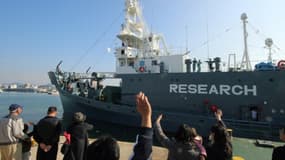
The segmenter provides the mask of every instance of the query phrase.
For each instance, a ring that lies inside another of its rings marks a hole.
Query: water
[[[59,96],[45,94],[35,93],[31,93],[9,92],[0,93],[0,118],[8,114],[8,109],[11,103],[12,104],[14,103],[25,106],[22,115],[24,122],[32,122],[36,123],[42,118],[46,115],[47,110],[50,105],[58,107],[58,117],[62,119],[63,112],[63,108]],[[136,128],[125,127],[103,122],[88,122],[94,124],[95,124],[94,129],[89,133],[90,137],[95,138],[102,135],[106,134],[111,135],[115,137],[119,140],[132,142],[135,141],[135,137],[137,133],[138,129]],[[71,123],[63,120],[64,129]]]
[[[10,105],[11,104],[15,103],[24,106],[23,112],[21,116],[22,116],[25,122],[33,122],[37,123],[40,119],[46,116],[47,110],[49,106],[56,106],[58,109],[58,117],[62,118],[63,110],[59,96],[49,95],[48,94],[30,93],[9,92],[2,92],[4,93],[0,93],[0,117],[2,117],[8,114],[9,113],[8,109]]]

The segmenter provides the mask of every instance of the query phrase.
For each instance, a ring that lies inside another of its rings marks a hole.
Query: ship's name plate
[[[169,92],[171,93],[190,94],[200,94],[219,95],[234,95],[238,96],[242,95],[247,96],[257,96],[257,86],[255,85],[229,85],[223,84],[217,85],[211,84],[213,85],[203,84],[170,84],[169,87]]]

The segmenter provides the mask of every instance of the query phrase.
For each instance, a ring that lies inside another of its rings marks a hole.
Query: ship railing
[[[258,139],[260,136],[264,138],[265,139],[274,139],[278,138],[276,135],[277,131],[278,132],[272,124],[271,122],[252,121],[248,120],[238,120],[228,119],[224,119],[225,123],[227,124],[229,128],[233,129],[233,135],[235,135],[234,132],[235,134],[234,130],[239,130],[237,131],[241,134],[237,136],[241,136]],[[256,136],[259,135],[258,137]]]
[[[92,75],[92,73],[83,73],[67,72],[63,72],[59,74],[60,73],[55,72],[57,76],[57,77],[61,76],[65,78],[78,79],[90,79],[95,78]],[[96,72],[99,78],[113,78],[115,74],[114,72]]]

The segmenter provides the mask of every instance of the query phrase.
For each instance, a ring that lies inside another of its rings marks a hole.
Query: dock
[[[241,157],[245,160],[252,160],[256,159],[261,160],[266,160],[271,159],[273,148],[263,147],[259,147],[255,145],[255,140],[251,139],[239,138],[233,137],[232,141],[233,143],[233,155],[237,157]],[[134,145],[134,143],[128,142],[123,142],[119,141],[120,149],[120,160],[128,160],[129,156],[132,154],[132,150]],[[161,147],[153,146],[153,150],[152,157],[153,160],[167,160],[167,157],[168,153],[167,149]],[[37,147],[32,147],[32,159],[35,159]],[[64,137],[60,137],[59,149],[60,151],[60,149],[64,141]],[[58,151],[58,156],[57,160],[61,160],[63,159],[63,155]],[[276,146],[281,146],[285,144],[278,142],[271,142]],[[90,143],[91,143],[96,139],[90,139]]]
[[[127,142],[123,142],[119,141],[120,151],[120,160],[128,160],[130,156],[132,153],[132,148],[133,150],[134,143]],[[155,146],[153,147],[152,160],[166,160],[167,158],[168,151],[165,149],[161,147],[157,147]],[[65,140],[64,137],[60,137],[59,148],[57,158],[57,160],[61,160],[63,159],[63,155],[60,153],[60,149]],[[32,160],[36,159],[37,146],[31,148],[33,149],[31,150],[32,154]],[[90,139],[90,143],[91,143],[96,139]]]

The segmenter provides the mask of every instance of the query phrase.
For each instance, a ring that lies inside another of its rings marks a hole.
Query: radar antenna
[[[244,41],[244,53],[242,59],[241,65],[241,69],[243,69],[247,71],[253,70],[251,69],[251,65],[250,63],[248,51],[247,40],[248,34],[246,28],[246,24],[248,23],[247,18],[248,18],[246,13],[244,13],[241,15],[241,19],[243,23],[243,27]]]
[[[265,44],[269,51],[268,56],[268,63],[272,63],[272,50],[273,40],[271,38],[267,38],[265,41]]]

